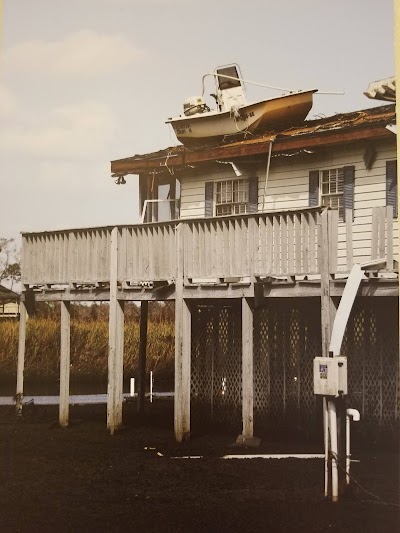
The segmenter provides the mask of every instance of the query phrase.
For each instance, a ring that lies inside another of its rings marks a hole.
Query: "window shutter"
[[[248,199],[249,197],[248,208],[248,213],[257,213],[258,211],[258,177],[252,177],[248,179],[249,183],[249,194]]]
[[[351,209],[353,213],[352,216],[352,221],[354,218],[354,214],[353,210],[354,202],[354,186],[355,166],[345,166],[343,169],[343,202],[344,216],[344,220],[346,220],[346,209]]]
[[[386,206],[393,206],[393,216],[397,217],[397,160],[386,161]]]
[[[206,183],[205,184],[205,217],[210,218],[208,217],[213,217],[214,213],[213,205],[214,201],[214,186],[213,182],[208,182]]]
[[[319,170],[314,170],[309,172],[309,207],[314,207],[319,205]]]

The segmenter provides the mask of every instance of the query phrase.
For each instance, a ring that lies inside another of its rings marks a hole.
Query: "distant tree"
[[[12,291],[14,284],[21,281],[21,268],[19,256],[19,250],[18,250],[14,239],[0,238],[0,285],[5,281],[9,282]]]

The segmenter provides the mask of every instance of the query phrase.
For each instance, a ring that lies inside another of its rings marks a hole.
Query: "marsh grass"
[[[86,381],[102,381],[107,379],[108,349],[108,320],[88,320],[84,321],[72,319],[71,324],[71,379]],[[53,318],[31,318],[27,324],[25,371],[24,376],[26,380],[33,380],[48,381],[58,377],[59,371],[60,336],[60,322]],[[174,324],[170,321],[150,322],[148,328],[147,369],[157,372],[158,380],[168,382],[173,379],[174,367]],[[6,321],[0,323],[0,381],[14,379],[16,374],[18,347],[18,334],[19,326],[18,322]],[[139,337],[139,325],[137,321],[128,321],[125,325],[124,374],[126,378],[136,374],[138,363]]]

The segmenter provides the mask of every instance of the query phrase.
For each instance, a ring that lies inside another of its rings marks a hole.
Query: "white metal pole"
[[[329,416],[329,422],[331,450],[332,480],[332,501],[337,503],[338,499],[338,447],[337,426],[337,422],[336,405],[334,400],[328,400]]]
[[[346,485],[350,484],[350,475],[349,477],[350,469],[350,456],[351,458],[350,451],[350,418],[348,414],[346,412]]]
[[[326,397],[323,397],[323,406],[324,428],[324,455],[325,453],[324,462],[324,467],[325,477],[324,481],[325,485],[324,484],[325,497],[329,497],[329,415],[327,399]]]
[[[135,396],[135,378],[131,378],[130,383],[130,396],[133,397]]]
[[[355,409],[350,408],[346,410],[346,483],[350,485],[350,467],[351,459],[350,436],[350,429],[351,425],[350,423],[351,419],[356,422],[360,420],[360,415],[359,411]]]
[[[153,371],[150,371],[150,403],[154,402],[153,401]]]

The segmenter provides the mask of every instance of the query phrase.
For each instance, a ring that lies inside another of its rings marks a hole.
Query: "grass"
[[[101,381],[107,379],[108,351],[108,320],[88,320],[84,321],[72,319],[71,324],[71,379],[81,380]],[[51,318],[33,318],[28,321],[27,329],[25,365],[25,379],[44,381],[54,379],[59,373],[60,333],[60,324],[58,320]],[[150,322],[148,326],[147,368],[157,372],[159,381],[170,381],[174,372],[174,325],[171,321]],[[0,377],[2,381],[11,379],[15,379],[17,364],[19,323],[11,321],[0,322]],[[125,377],[135,375],[138,364],[139,338],[139,324],[135,321],[130,321],[125,324],[124,371]]]

